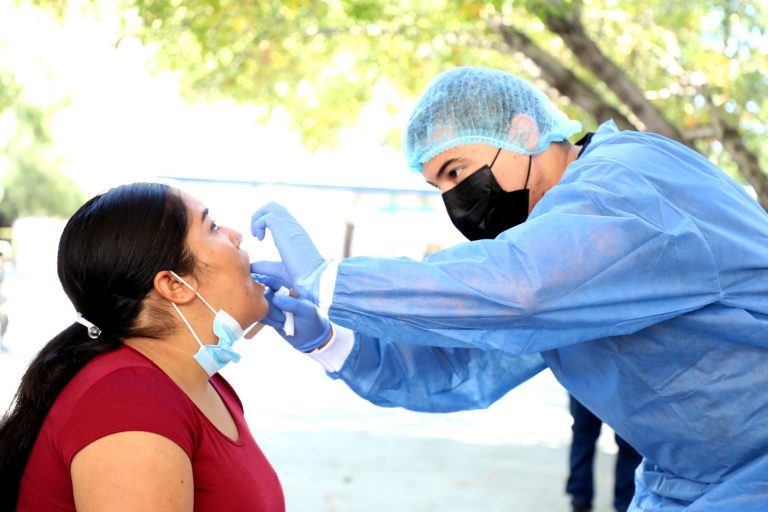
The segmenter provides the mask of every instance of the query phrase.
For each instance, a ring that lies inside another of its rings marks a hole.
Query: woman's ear
[[[157,273],[153,281],[153,288],[161,297],[176,304],[184,304],[189,302],[195,298],[195,292],[185,284],[171,272],[166,270]]]
[[[537,126],[534,120],[526,114],[517,114],[512,118],[508,136],[510,140],[518,140],[527,150],[532,151],[537,147],[539,140],[539,134]]]

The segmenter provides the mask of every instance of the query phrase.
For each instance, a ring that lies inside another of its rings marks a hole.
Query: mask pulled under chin
[[[219,339],[218,343],[207,345],[202,343],[194,357],[210,378],[230,362],[237,363],[241,357],[239,353],[235,352],[232,348],[235,342],[242,337],[244,333],[242,328],[236,320],[224,310],[219,310],[216,314],[213,325],[213,331]]]
[[[171,271],[174,276],[195,293],[198,298],[215,314],[213,324],[213,332],[218,338],[218,342],[214,344],[203,344],[198,336],[177,305],[171,301],[171,304],[183,321],[199,345],[199,349],[193,357],[208,375],[210,377],[219,371],[230,362],[237,363],[242,356],[233,350],[234,343],[244,335],[244,330],[234,318],[224,310],[216,311],[197,291],[175,272]]]
[[[455,187],[442,195],[449,217],[458,230],[469,240],[493,239],[506,230],[524,222],[528,218],[529,198],[529,189],[527,188],[506,192],[498,184],[489,166],[486,165],[465,179]]]

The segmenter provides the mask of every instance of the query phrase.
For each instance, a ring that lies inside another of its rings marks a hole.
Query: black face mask
[[[505,230],[522,223],[527,219],[529,204],[529,192],[527,185],[530,174],[532,157],[530,157],[525,185],[523,189],[506,192],[499,186],[491,170],[500,150],[490,165],[485,165],[453,188],[442,195],[449,217],[461,233],[470,240],[493,239]]]

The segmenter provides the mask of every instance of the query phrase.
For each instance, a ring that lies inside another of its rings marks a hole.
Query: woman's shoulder
[[[81,448],[94,440],[113,433],[132,431],[152,432],[174,440],[189,454],[194,448],[200,427],[200,423],[194,405],[178,386],[159,368],[139,353],[127,347],[122,347],[114,351],[99,356],[87,364],[72,380],[59,396],[51,410],[48,419],[52,434],[68,460]]]
[[[122,346],[116,350],[97,356],[82,368],[73,378],[63,391],[60,397],[63,401],[72,400],[78,401],[95,388],[110,387],[117,393],[123,394],[134,393],[161,392],[165,394],[177,395],[183,393],[167,375],[150,360],[135,350],[127,346]]]
[[[93,422],[116,429],[141,424],[148,428],[155,424],[174,425],[175,429],[194,430],[197,423],[194,405],[176,383],[151,361],[133,349],[124,346],[111,352],[97,356],[82,368],[65,387],[55,401],[49,415],[59,431],[86,421]]]

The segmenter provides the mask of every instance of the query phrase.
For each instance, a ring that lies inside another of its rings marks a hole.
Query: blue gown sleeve
[[[717,301],[721,294],[716,261],[696,222],[669,202],[641,173],[611,159],[595,157],[573,162],[559,183],[540,200],[528,221],[501,234],[497,239],[463,243],[439,252],[423,262],[406,259],[355,257],[341,261],[329,314],[332,321],[372,338],[391,339],[427,347],[459,347],[501,352],[512,355],[532,354],[603,337],[625,335]]]
[[[470,348],[458,348],[430,347],[375,339],[356,333],[354,348],[339,372],[329,374],[334,378],[342,379],[355,393],[377,405],[388,407],[397,406],[416,411],[429,412],[446,412],[487,407],[513,388],[538,373],[546,367],[540,354],[536,353],[519,356],[512,356],[499,351],[486,351]]]

